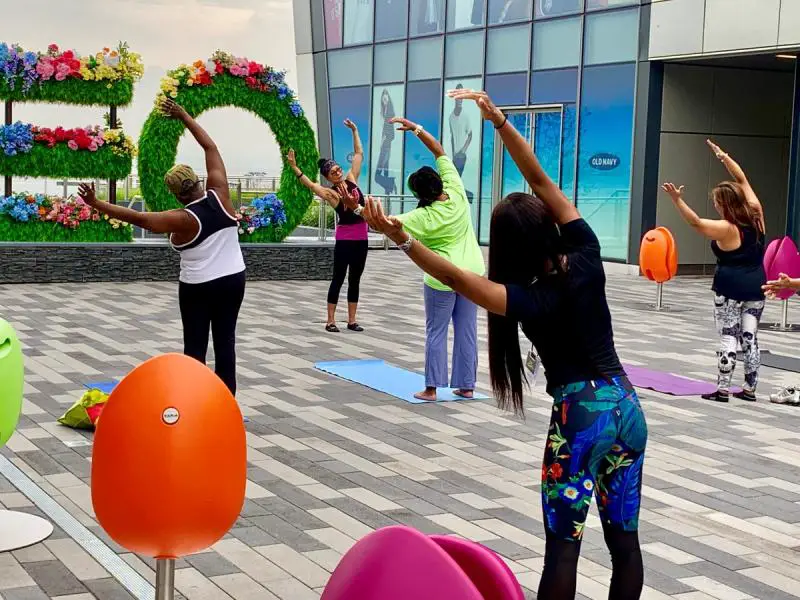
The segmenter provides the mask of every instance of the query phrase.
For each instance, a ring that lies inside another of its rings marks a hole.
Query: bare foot
[[[429,402],[435,402],[437,398],[436,395],[436,388],[427,388],[424,391],[414,394],[414,397],[417,399]]]
[[[452,391],[454,395],[467,399],[472,399],[474,395],[474,391],[465,389],[456,389]]]

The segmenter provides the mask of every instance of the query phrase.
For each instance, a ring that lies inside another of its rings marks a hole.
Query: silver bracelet
[[[353,210],[353,211],[355,215],[360,216],[362,213],[364,209],[364,207],[360,205]]]
[[[414,241],[413,237],[409,236],[409,237],[406,241],[402,243],[397,245],[398,248],[404,252],[407,253],[409,252]]]
[[[424,130],[423,126],[418,124],[413,133],[414,133],[415,136],[419,137]]]

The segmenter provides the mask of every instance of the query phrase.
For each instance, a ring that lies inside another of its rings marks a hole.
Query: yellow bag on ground
[[[108,400],[109,395],[97,389],[90,389],[58,420],[61,424],[77,429],[94,430],[99,419],[101,411]]]

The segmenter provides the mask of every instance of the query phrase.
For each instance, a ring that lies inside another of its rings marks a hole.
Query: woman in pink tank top
[[[327,313],[326,332],[339,332],[335,317],[340,291],[347,275],[348,281],[348,330],[358,332],[364,331],[356,319],[359,296],[360,280],[365,267],[368,249],[368,225],[361,215],[364,204],[364,196],[357,184],[363,160],[363,150],[357,127],[351,120],[346,119],[344,123],[353,133],[353,156],[350,170],[345,174],[341,166],[332,159],[321,158],[318,163],[321,175],[333,185],[328,188],[314,182],[297,167],[294,150],[289,151],[287,160],[302,183],[335,210],[337,217],[334,254],[334,271],[327,298]]]

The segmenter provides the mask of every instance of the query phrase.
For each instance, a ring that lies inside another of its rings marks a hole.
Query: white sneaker
[[[800,390],[793,387],[787,387],[776,394],[770,395],[770,401],[771,403],[796,406],[800,405]]]

